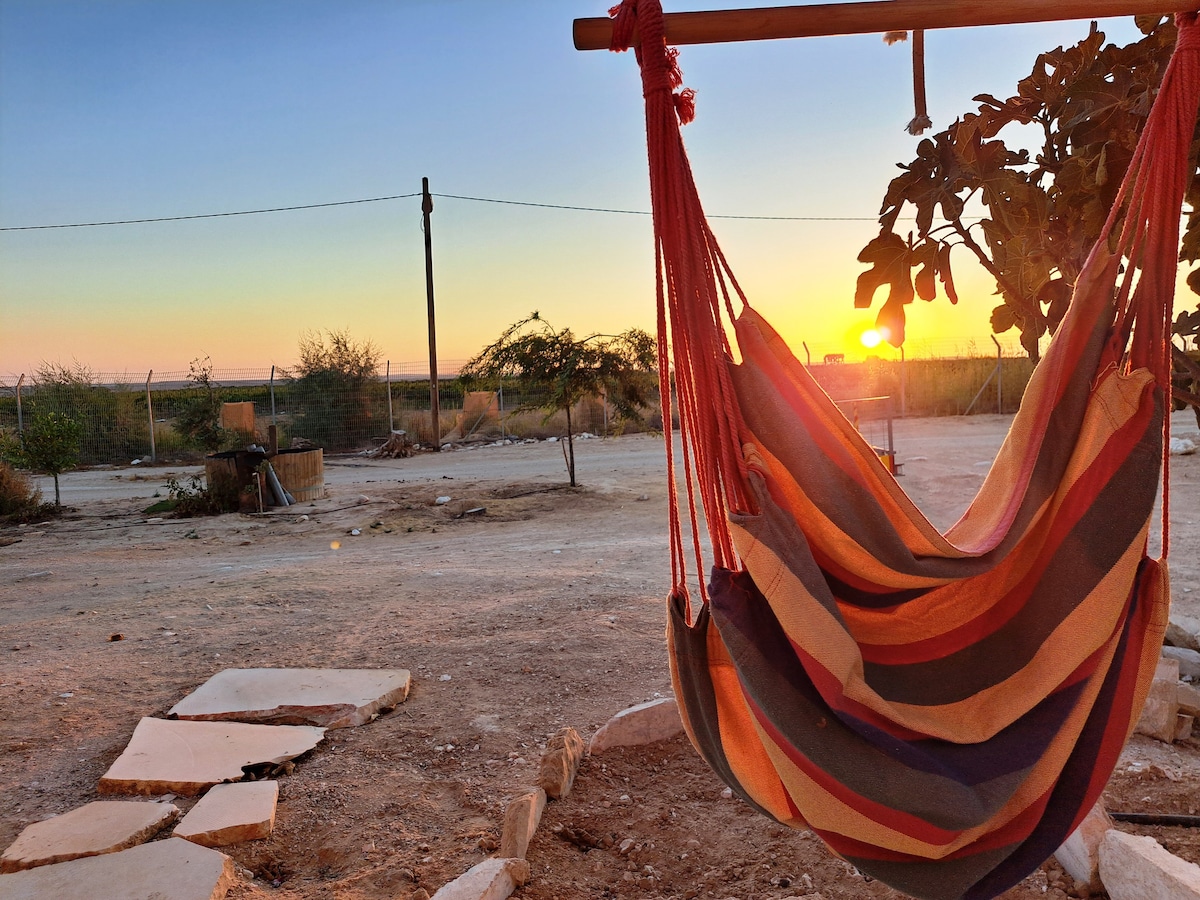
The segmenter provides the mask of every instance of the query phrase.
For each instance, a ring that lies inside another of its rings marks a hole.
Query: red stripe
[[[858,794],[828,774],[787,741],[745,691],[743,686],[743,696],[753,715],[772,740],[799,769],[825,791],[850,808],[886,827],[905,835],[932,845],[944,845],[953,841],[959,833],[938,828],[915,816],[892,808]]]
[[[1029,600],[1061,546],[1103,488],[1129,457],[1132,450],[1143,437],[1152,412],[1151,404],[1142,404],[1137,415],[1111,437],[1105,448],[1073,484],[1055,516],[1037,557],[1029,567],[1026,576],[997,602],[975,618],[952,630],[929,638],[898,645],[860,644],[864,661],[885,665],[902,665],[933,661],[960,651],[1003,627]],[[975,591],[975,583],[970,581],[938,590],[953,590],[968,596]],[[1005,562],[1013,560],[1019,551],[1014,550]]]

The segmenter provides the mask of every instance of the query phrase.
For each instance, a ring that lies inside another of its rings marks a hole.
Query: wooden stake
[[[713,43],[841,35],[1083,19],[1173,12],[1171,0],[1040,0],[872,0],[868,2],[833,3],[802,6],[672,13],[664,16],[666,41],[672,45]],[[574,44],[577,50],[609,49],[613,25],[608,17],[575,19],[573,28]],[[1175,0],[1174,6],[1184,11],[1197,5],[1195,0]]]

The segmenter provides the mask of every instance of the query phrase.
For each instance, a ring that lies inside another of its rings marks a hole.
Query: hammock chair
[[[673,584],[668,603],[671,674],[688,735],[705,760],[741,798],[780,823],[810,829],[857,869],[912,895],[933,900],[994,897],[1032,872],[1064,842],[1099,797],[1145,702],[1169,613],[1165,479],[1162,558],[1148,558],[1148,540],[1168,427],[1169,337],[1181,209],[1200,88],[1200,34],[1194,13],[1178,17],[1179,42],[1113,212],[1075,287],[1073,302],[1035,374],[993,468],[966,513],[943,535],[921,514],[871,448],[743,295],[704,217],[680,135],[694,108],[664,37],[659,0],[626,0],[613,10],[613,50],[629,48],[636,29],[645,100],[657,266],[661,396],[669,422],[672,379],[678,398],[690,533],[674,489],[670,509]],[[712,571],[692,608],[687,557]],[[671,485],[677,463],[668,429],[666,444]],[[703,548],[699,526],[701,505],[711,547]]]

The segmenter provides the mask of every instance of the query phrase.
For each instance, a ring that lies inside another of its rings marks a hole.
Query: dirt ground
[[[142,512],[175,469],[131,468],[70,473],[61,480],[69,515],[48,523],[0,528],[0,847],[7,846],[24,826],[97,798],[96,782],[124,747],[140,716],[162,716],[179,699],[222,668],[272,666],[403,667],[415,675],[410,700],[366,726],[329,732],[324,743],[282,777],[276,833],[227,851],[250,873],[230,897],[365,900],[426,898],[497,847],[505,804],[532,779],[545,740],[567,724],[588,737],[616,711],[671,691],[664,642],[664,596],[669,579],[663,446],[656,437],[634,436],[578,444],[579,489],[568,489],[558,444],[491,446],[392,461],[327,459],[328,498],[285,511],[184,520],[151,518]],[[833,857],[810,835],[775,825],[722,793],[723,786],[681,738],[585,760],[570,797],[550,804],[528,853],[533,879],[515,895],[523,900],[562,898],[882,898],[902,896]],[[896,443],[906,488],[939,526],[950,525],[978,487],[1009,423],[1006,417],[898,421]],[[1112,811],[1200,813],[1200,741],[1166,745],[1135,736],[1105,795]],[[1183,612],[1200,615],[1200,454],[1172,459],[1172,572],[1175,601]],[[1071,882],[1052,861],[1004,897],[1025,900],[1073,896]],[[1200,863],[1200,838],[1185,828],[1147,828],[1170,851]],[[1195,434],[1195,423],[1180,416],[1177,434]]]

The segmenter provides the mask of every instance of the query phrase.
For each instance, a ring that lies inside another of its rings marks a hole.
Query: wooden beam
[[[802,6],[668,13],[664,17],[666,41],[673,45],[730,42],[1010,24],[1152,14],[1181,11],[1200,6],[1197,0],[872,0],[868,2],[833,3]],[[574,44],[577,50],[609,49],[612,31],[611,19],[604,17],[575,19],[573,28]]]

